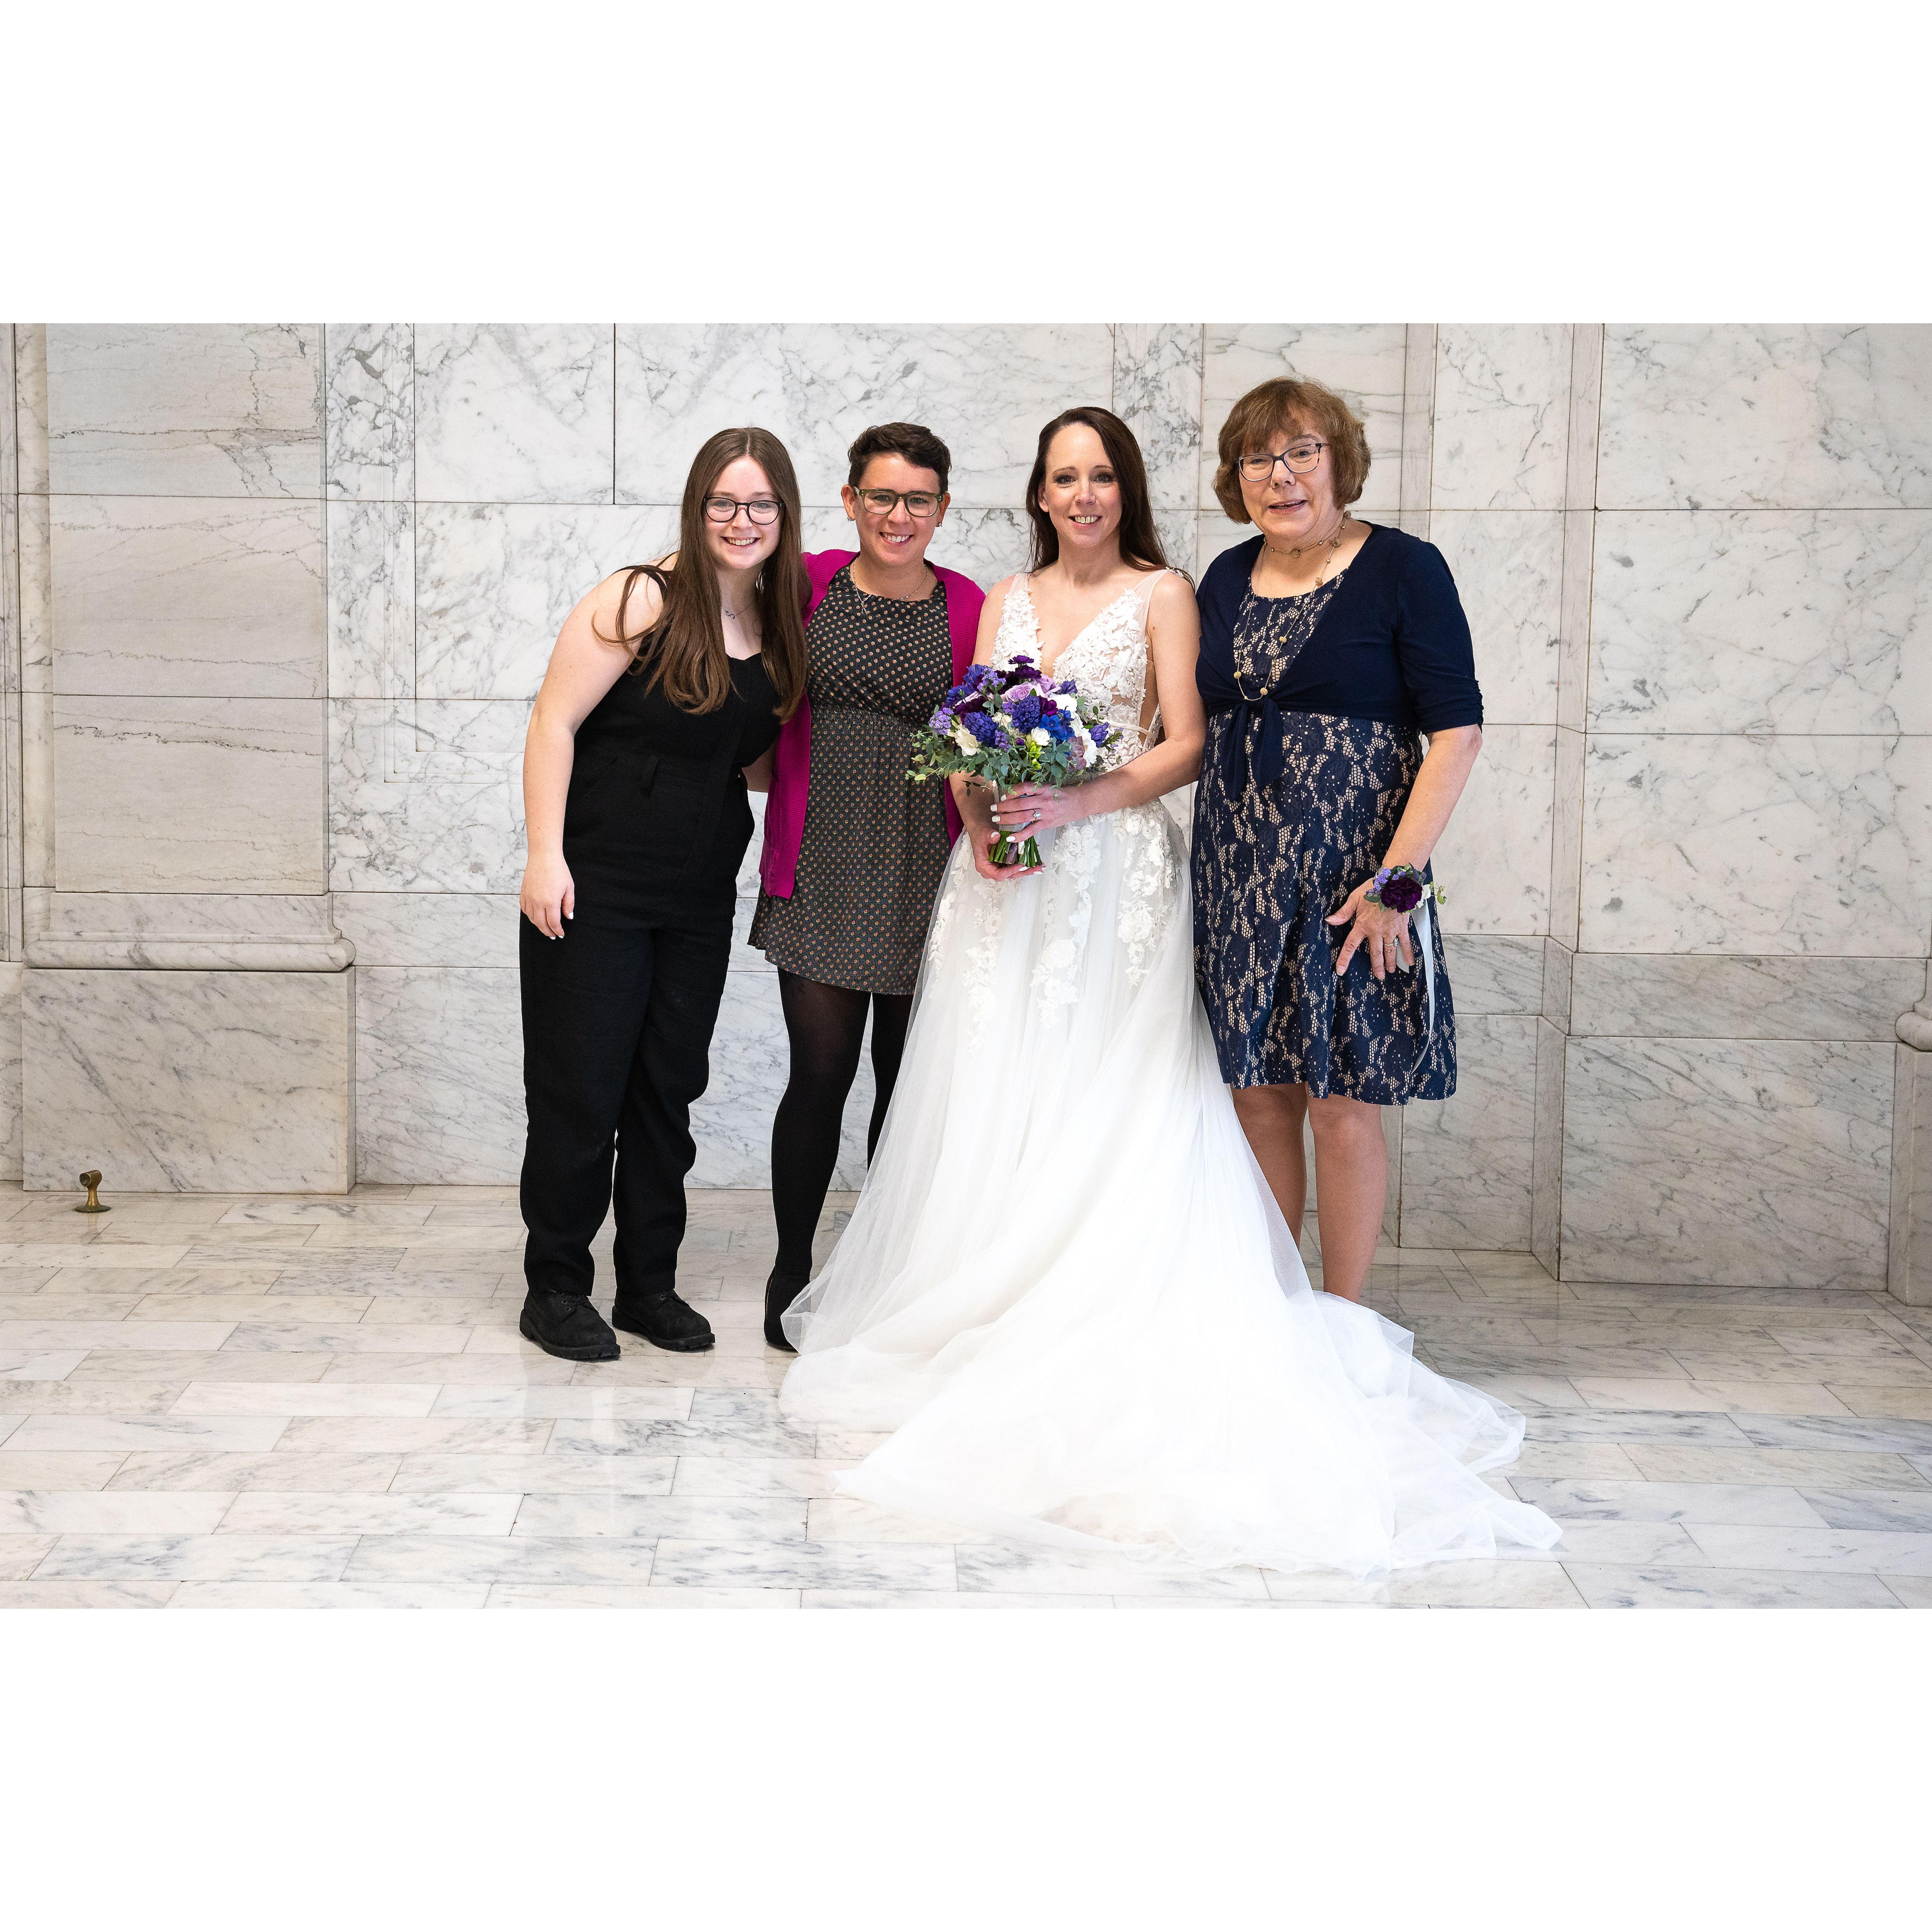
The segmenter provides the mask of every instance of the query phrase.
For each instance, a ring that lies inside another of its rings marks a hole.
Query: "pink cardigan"
[[[810,761],[810,713],[808,704],[802,701],[795,715],[782,727],[776,748],[774,770],[766,809],[760,869],[762,888],[775,897],[789,898],[794,892],[807,809]],[[932,566],[946,588],[949,628],[952,645],[953,682],[957,683],[973,659],[984,593],[971,580],[958,573]],[[808,624],[838,571],[855,560],[857,552],[828,550],[803,556],[810,590],[804,616]],[[961,830],[961,821],[948,786],[944,802],[949,844]]]

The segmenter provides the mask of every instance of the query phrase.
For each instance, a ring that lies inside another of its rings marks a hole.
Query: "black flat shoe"
[[[552,1356],[575,1361],[602,1361],[617,1359],[622,1352],[611,1329],[596,1312],[588,1298],[558,1291],[534,1288],[529,1290],[519,1322],[520,1333]]]
[[[678,1352],[702,1352],[715,1346],[715,1336],[707,1319],[669,1289],[656,1294],[627,1303],[620,1299],[614,1306],[611,1321],[615,1328],[637,1335],[661,1349]]]
[[[765,1290],[764,1336],[769,1346],[786,1352],[797,1352],[793,1343],[785,1336],[780,1321],[784,1312],[808,1284],[809,1276],[784,1273],[775,1267],[768,1278]]]

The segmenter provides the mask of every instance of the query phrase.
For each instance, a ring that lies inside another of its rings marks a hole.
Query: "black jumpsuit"
[[[742,770],[776,740],[776,692],[760,658],[733,662],[734,694],[719,710],[698,716],[680,710],[642,676],[626,671],[578,729],[562,845],[575,886],[575,912],[557,940],[520,922],[520,969],[528,1135],[520,1187],[529,1286],[588,1297],[594,1270],[590,1248],[612,1202],[615,1142],[615,1292],[626,1305],[671,1289],[686,1216],[683,1184],[695,1157],[688,1110],[709,1082],[708,1048],[726,982],[737,874],[754,826]]]

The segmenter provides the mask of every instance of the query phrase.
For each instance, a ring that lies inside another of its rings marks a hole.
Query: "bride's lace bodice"
[[[1057,679],[1073,678],[1084,692],[1104,698],[1108,721],[1120,739],[1120,752],[1110,763],[1110,770],[1139,754],[1147,746],[1142,722],[1145,698],[1148,647],[1147,618],[1153,592],[1163,573],[1154,571],[1104,608],[1066,646],[1047,674]],[[994,642],[994,661],[1004,664],[1022,652],[1038,664],[1043,650],[1027,574],[1013,578]]]

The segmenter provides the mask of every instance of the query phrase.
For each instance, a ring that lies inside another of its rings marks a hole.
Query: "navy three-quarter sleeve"
[[[1471,631],[1447,562],[1436,547],[1425,542],[1404,545],[1396,587],[1394,638],[1402,682],[1418,727],[1424,733],[1483,723],[1482,700],[1475,674]]]

